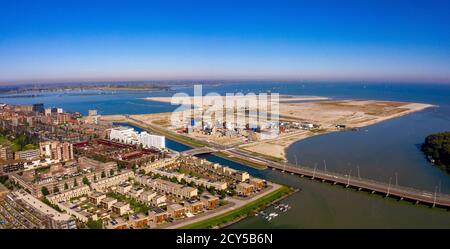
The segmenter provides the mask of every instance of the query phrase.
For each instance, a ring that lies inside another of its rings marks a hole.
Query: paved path
[[[198,222],[206,220],[228,212],[234,210],[238,209],[247,204],[256,200],[281,188],[281,185],[273,183],[268,182],[269,187],[257,195],[246,199],[229,198],[227,199],[230,203],[227,207],[220,210],[208,212],[189,218],[182,220],[182,222],[165,227],[164,228],[174,229],[178,228]]]

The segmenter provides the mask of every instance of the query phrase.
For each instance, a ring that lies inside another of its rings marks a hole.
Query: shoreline
[[[293,142],[284,148],[285,155],[287,155],[287,152],[289,148],[290,147],[294,144],[300,141],[305,140],[309,138],[321,135],[325,135],[330,134],[336,132],[343,132],[350,131],[355,128],[360,129],[368,127],[374,125],[380,124],[386,121],[392,120],[398,118],[399,118],[415,113],[423,111],[429,108],[436,108],[440,106],[433,105],[429,105],[419,110],[411,110],[404,113],[402,113],[396,116],[388,117],[385,119],[380,120],[367,123],[363,126],[357,127],[348,128],[344,130],[332,131],[327,131],[309,136],[304,138],[299,139]],[[283,159],[287,161],[287,158],[286,157]]]
[[[198,218],[200,219],[185,222],[189,224],[179,224],[166,228],[198,229],[221,228],[229,226],[249,217],[251,214],[267,207],[290,196],[298,191],[298,189],[293,189],[287,186],[271,183],[274,185],[272,190],[267,193],[263,193],[263,195],[254,196],[244,202],[241,201],[230,208],[223,211],[211,217],[205,216]]]
[[[434,108],[439,107],[434,105],[415,103],[409,103],[406,105],[412,105],[416,107],[401,112],[389,115],[350,126],[346,129],[340,130],[330,127],[318,130],[301,130],[293,133],[280,136],[275,139],[266,140],[255,142],[251,144],[239,144],[234,147],[249,154],[276,162],[287,162],[287,152],[290,146],[300,141],[316,136],[329,134],[335,132],[347,131],[353,129],[359,129],[384,122],[390,120],[401,117],[430,108]],[[108,115],[100,117],[103,120],[113,122],[122,122],[129,123],[144,129],[147,129],[158,134],[166,136],[175,141],[193,148],[208,146],[208,142],[203,140],[176,133],[164,127],[159,127],[150,121],[144,121],[144,118],[153,115],[168,114],[166,113],[158,113],[154,114],[120,115]],[[266,168],[266,163],[259,162],[256,160],[251,160],[231,151],[223,150],[225,151],[214,153],[215,155],[238,163],[242,163],[253,168],[262,169]],[[269,153],[262,153],[258,151],[258,147],[268,152]]]
[[[272,153],[280,155],[275,158],[279,161],[287,162],[287,152],[290,146],[296,143],[309,138],[317,136],[322,135],[330,134],[336,132],[342,132],[349,131],[353,129],[361,129],[367,127],[385,122],[391,120],[409,115],[413,113],[420,112],[430,108],[435,108],[440,107],[435,105],[415,103],[410,104],[418,104],[423,105],[419,108],[411,109],[397,114],[391,115],[377,119],[375,119],[355,125],[349,127],[341,130],[331,129],[324,129],[316,132],[312,131],[306,132],[308,134],[300,134],[304,132],[298,132],[293,134],[289,134],[275,139],[276,142],[282,141],[284,142],[282,145],[278,144],[271,144],[272,140],[259,142],[255,145],[244,145],[238,146],[250,153],[269,159],[274,156],[267,157],[267,155],[254,150],[249,149],[249,148],[258,146],[262,146],[267,148]],[[299,137],[295,138],[296,135],[300,135]],[[281,146],[283,148],[276,148]],[[295,137],[292,139],[290,138]]]
[[[269,203],[260,207],[259,207],[252,211],[254,211],[256,212],[269,207],[272,205],[285,199],[302,190],[298,189],[293,189],[292,191],[288,193],[277,199],[276,199]],[[226,228],[239,222],[251,217],[250,214],[249,214],[244,217],[240,217],[240,218],[233,221],[227,223],[222,226],[218,227],[219,228]]]

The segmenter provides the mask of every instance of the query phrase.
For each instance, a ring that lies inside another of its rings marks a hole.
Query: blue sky
[[[0,1],[0,83],[117,80],[178,79],[254,79],[345,80],[450,82],[450,1],[384,1],[380,0],[354,1],[232,1],[24,1]]]

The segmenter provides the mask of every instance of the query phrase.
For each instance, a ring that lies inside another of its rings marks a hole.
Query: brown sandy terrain
[[[361,127],[366,126],[389,119],[425,109],[432,106],[428,104],[397,102],[384,101],[366,100],[342,100],[340,101],[326,101],[318,102],[296,103],[286,103],[280,104],[280,116],[289,120],[306,121],[319,124],[324,128],[338,124],[344,124],[350,128]]]
[[[326,98],[318,97],[311,97],[321,101],[301,102],[293,102],[291,101],[312,100],[307,97],[296,97],[282,96],[280,99],[280,120],[299,122],[310,122],[321,127],[310,130],[292,129],[285,133],[281,133],[277,138],[253,142],[245,144],[242,137],[222,137],[215,135],[207,135],[196,132],[189,135],[184,133],[179,135],[187,136],[195,139],[218,144],[238,146],[242,149],[256,153],[285,160],[285,151],[292,143],[315,135],[338,131],[337,124],[345,125],[349,129],[367,126],[428,108],[433,106],[428,104],[384,101],[368,100],[331,100],[323,101]],[[139,120],[145,123],[163,128],[168,131],[178,132],[171,127],[170,120],[172,113],[159,113],[157,114],[132,115],[132,118]],[[166,102],[171,99],[167,97],[156,97],[148,99]],[[120,119],[120,115],[113,117],[107,117],[108,120]]]
[[[173,100],[179,103],[190,103],[194,103],[194,101],[200,101],[202,97],[196,97],[191,96],[187,97],[148,97],[143,99],[148,100],[160,102],[169,103]],[[326,97],[314,96],[296,96],[280,95],[279,98],[280,103],[286,102],[299,101],[312,101],[325,100],[330,99]],[[218,99],[218,96],[203,96],[203,99],[202,99],[204,103],[213,103],[213,101]],[[247,96],[246,96],[233,96],[232,99],[233,101],[246,100],[251,98]],[[226,98],[225,96],[221,96],[223,102],[225,103]]]
[[[103,115],[105,116],[101,116],[101,120],[111,122],[118,122],[122,121],[125,122],[126,120],[125,116],[123,115]]]
[[[270,155],[285,160],[285,151],[292,143],[318,134],[322,134],[330,132],[337,131],[336,124],[342,124],[349,128],[360,128],[405,115],[431,107],[433,106],[428,104],[365,100],[344,100],[340,101],[329,101],[301,103],[288,103],[280,104],[280,115],[282,119],[297,121],[305,121],[320,125],[320,129],[308,131],[296,131],[292,133],[282,134],[275,139],[262,141],[248,146],[242,146],[245,150],[266,155]]]

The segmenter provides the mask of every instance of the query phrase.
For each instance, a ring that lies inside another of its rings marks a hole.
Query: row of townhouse
[[[134,172],[130,170],[126,170],[114,176],[108,178],[102,179],[96,182],[91,184],[92,189],[96,190],[97,191],[103,191],[110,187],[116,186],[123,182],[128,180],[130,178],[134,178]]]

